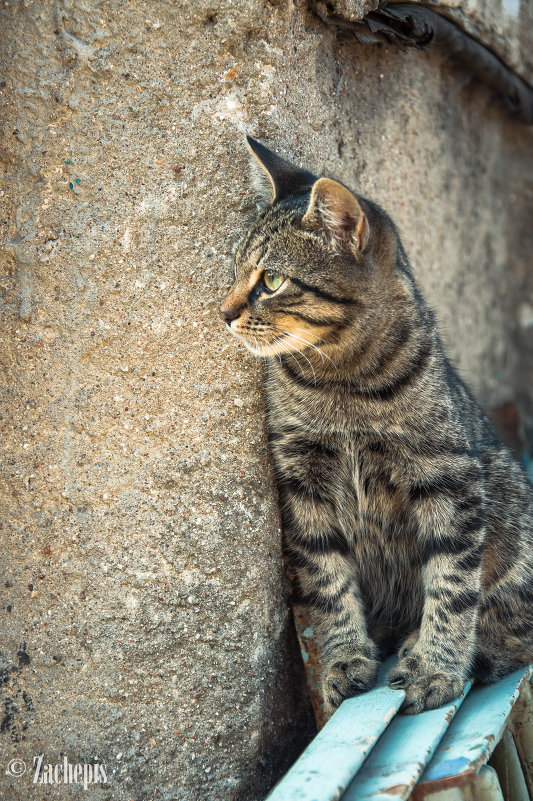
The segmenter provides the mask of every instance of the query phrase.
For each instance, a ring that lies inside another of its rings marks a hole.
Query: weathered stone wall
[[[531,85],[533,81],[533,6],[529,0],[406,0],[404,1],[429,7],[456,23],[458,27],[485,46],[503,62]],[[357,21],[370,12],[377,10],[380,4],[378,0],[317,0],[309,0],[309,5],[319,10],[326,15],[334,14],[347,21]]]
[[[493,404],[520,395],[525,412],[532,399],[522,366],[531,341],[533,290],[530,271],[532,186],[531,131],[509,119],[497,100],[442,56],[341,42],[299,2],[118,2],[111,0],[5,2],[0,12],[2,37],[1,248],[2,542],[2,700],[0,798],[59,798],[259,801],[312,731],[299,658],[286,605],[274,495],[264,439],[260,368],[224,331],[216,311],[231,281],[231,246],[252,207],[243,134],[246,130],[294,160],[339,178],[384,205],[397,221],[426,293],[439,310],[443,334],[455,360],[484,403]],[[41,753],[45,763],[105,763],[109,782],[92,786],[86,795],[78,785],[50,788],[32,785],[32,760]],[[21,778],[5,774],[12,758],[24,759],[29,769]]]

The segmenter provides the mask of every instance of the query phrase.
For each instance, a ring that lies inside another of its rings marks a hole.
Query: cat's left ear
[[[329,236],[335,248],[341,250],[349,250],[357,254],[365,250],[369,236],[369,227],[367,218],[355,196],[343,185],[329,178],[319,178],[313,186],[309,206],[302,220],[304,224],[318,225],[324,229]]]
[[[254,169],[254,185],[261,205],[269,205],[285,199],[302,195],[309,191],[317,179],[313,173],[298,167],[285,160],[256,140],[247,135],[246,139],[249,149],[253,157],[252,165]]]

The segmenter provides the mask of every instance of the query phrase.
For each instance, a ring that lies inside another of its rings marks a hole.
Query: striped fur
[[[244,237],[236,255],[236,281],[220,310],[231,331],[255,354],[265,357],[268,427],[279,492],[285,547],[295,569],[302,599],[313,609],[323,669],[323,695],[329,714],[345,699],[373,687],[380,658],[399,648],[398,664],[390,673],[391,685],[406,687],[405,712],[414,713],[439,706],[457,696],[469,676],[488,682],[533,659],[533,489],[444,355],[432,312],[421,297],[394,224],[378,206],[326,178],[309,183],[309,172],[298,170],[250,139],[256,160],[271,179],[272,196]],[[284,276],[282,287],[272,293],[265,287],[265,271]],[[278,169],[283,169],[283,181],[275,182]]]

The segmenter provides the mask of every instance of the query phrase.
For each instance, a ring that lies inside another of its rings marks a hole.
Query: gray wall
[[[533,289],[530,269],[532,196],[531,131],[509,118],[493,95],[439,53],[404,52],[341,41],[300,2],[115,2],[39,0],[2,6],[2,167],[1,384],[3,441],[2,694],[0,797],[41,799],[44,788],[31,785],[32,756],[42,753],[47,761],[106,763],[109,783],[91,788],[91,799],[259,801],[312,733],[308,700],[286,601],[275,500],[263,429],[260,367],[225,332],[216,311],[231,282],[231,246],[253,206],[243,134],[247,130],[291,159],[339,178],[385,206],[397,222],[423,288],[437,310],[448,349],[484,404],[520,397],[524,414],[531,414],[531,388],[523,367],[531,356]],[[28,762],[26,776],[6,777],[5,765],[16,756]],[[65,785],[54,789],[55,798],[80,798],[84,791]]]
[[[453,22],[462,30],[488,48],[505,64],[523,79],[531,84],[533,80],[533,6],[529,0],[409,0],[414,4],[428,7]],[[380,4],[378,0],[309,0],[307,4],[325,18],[336,17],[338,22],[346,21],[351,22],[357,21],[370,12],[377,10]]]

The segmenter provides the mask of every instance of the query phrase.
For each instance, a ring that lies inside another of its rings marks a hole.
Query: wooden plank
[[[407,799],[446,731],[471,686],[468,682],[463,694],[455,701],[445,706],[413,716],[398,715],[391,723],[342,797],[342,801],[364,801],[368,799],[375,801],[387,801]]]
[[[406,694],[401,690],[393,690],[386,686],[386,675],[391,664],[388,660],[382,667],[378,687],[369,692],[345,701],[326,724],[294,765],[269,794],[267,801],[338,801],[381,735],[395,715]]]
[[[471,780],[489,758],[496,744],[501,738],[512,709],[531,674],[531,666],[514,672],[494,684],[477,686],[472,689],[457,713],[453,726],[449,728],[440,743],[433,758],[423,774],[412,795],[415,800],[424,798],[429,792],[453,786],[459,786]]]

